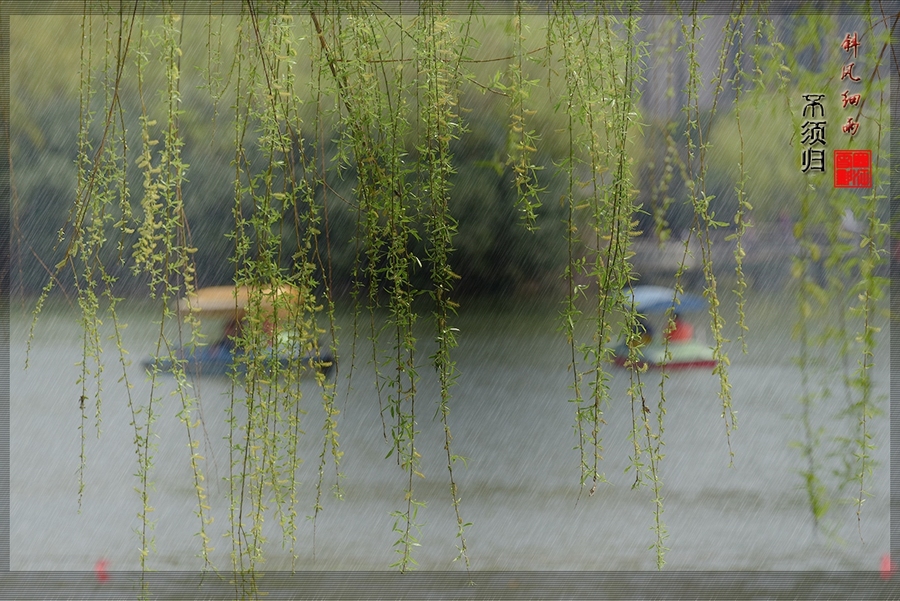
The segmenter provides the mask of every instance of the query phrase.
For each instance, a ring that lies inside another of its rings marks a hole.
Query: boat
[[[614,349],[614,363],[623,367],[633,365],[639,367],[675,369],[698,368],[712,368],[717,365],[713,349],[702,341],[695,339],[692,334],[693,328],[686,321],[681,326],[681,317],[683,313],[704,310],[707,304],[702,297],[685,293],[676,294],[674,289],[661,286],[636,286],[624,291],[624,306],[629,310],[633,307],[636,312],[643,317],[649,330],[664,331],[669,327],[669,310],[679,317],[678,324],[683,332],[690,332],[680,336],[676,335],[677,329],[669,335],[668,341],[659,336],[638,345],[634,350],[635,358],[631,359],[631,349],[623,339]]]
[[[143,363],[147,370],[157,369],[161,372],[172,372],[175,362],[181,363],[185,373],[194,376],[220,376],[235,373],[245,374],[253,358],[236,348],[224,349],[214,346],[200,346],[191,349],[185,348],[176,349],[173,354],[175,358],[165,357],[150,358]],[[282,371],[299,367],[305,370],[319,370],[328,378],[333,372],[335,364],[332,353],[309,351],[300,356],[290,355],[284,352],[267,353],[261,357],[261,364],[265,370],[277,360],[281,367]]]
[[[284,369],[302,368],[321,371],[327,377],[333,372],[336,362],[332,354],[315,348],[302,352],[298,333],[285,328],[275,331],[275,324],[291,323],[290,315],[292,307],[296,307],[301,297],[297,289],[287,284],[276,288],[253,291],[249,286],[217,286],[198,289],[178,302],[177,313],[181,319],[193,314],[198,320],[213,320],[224,322],[221,335],[215,342],[201,346],[176,348],[170,355],[148,358],[144,363],[145,369],[171,373],[175,364],[181,364],[186,374],[212,376],[246,372],[251,363],[270,367],[276,362]],[[263,329],[272,336],[270,342],[258,361],[234,341],[253,306],[252,310],[264,323]]]

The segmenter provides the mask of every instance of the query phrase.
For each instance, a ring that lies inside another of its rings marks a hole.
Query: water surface
[[[452,393],[450,420],[454,452],[467,457],[467,467],[457,464],[454,475],[459,487],[470,562],[475,570],[655,570],[652,490],[632,487],[635,473],[630,471],[632,415],[628,372],[613,369],[602,431],[604,482],[590,498],[580,486],[566,341],[558,330],[557,304],[525,303],[517,305],[464,307],[457,320],[461,343],[454,353],[461,375]],[[869,423],[878,462],[858,524],[855,505],[834,505],[821,528],[815,529],[799,472],[806,466],[791,442],[802,438],[799,398],[804,394],[803,381],[793,361],[799,346],[790,338],[792,300],[760,296],[751,300],[749,354],[742,355],[738,344],[730,344],[730,382],[739,426],[731,435],[732,467],[717,378],[705,370],[672,372],[665,383],[664,457],[661,468],[668,570],[875,570],[888,547],[888,371],[886,327],[882,332],[873,375],[877,402],[885,413]],[[137,462],[125,374],[134,406],[147,405],[151,385],[140,363],[154,348],[159,328],[147,306],[136,303],[121,310],[130,365],[122,370],[114,343],[104,338],[101,436],[97,437],[92,408],[87,421],[85,491],[79,508],[77,475],[81,451],[79,366],[82,338],[76,314],[63,307],[51,308],[39,321],[27,371],[23,369],[29,320],[23,311],[13,308],[11,354],[12,570],[86,570],[105,557],[114,571],[139,567]],[[319,390],[313,381],[304,384],[304,415],[295,568],[302,570],[383,570],[396,560],[392,512],[403,508],[405,476],[389,453],[365,343],[361,342],[349,386],[350,321],[342,318],[341,369],[337,382],[344,500],[327,496],[315,524],[309,519],[315,499],[323,418]],[[201,568],[194,492],[185,427],[176,416],[180,406],[171,378],[162,381],[151,499],[156,547],[147,565],[160,570]],[[431,333],[422,320],[417,416],[424,480],[416,480],[416,497],[427,504],[419,513],[421,546],[414,553],[420,569],[458,570],[455,518],[450,502],[443,428],[433,417],[437,406],[437,378],[429,363]],[[212,513],[213,562],[220,569],[230,569],[228,476],[229,468],[226,415],[233,383],[220,376],[192,381],[202,406],[202,450]],[[833,359],[813,373],[812,387],[828,383],[833,396],[815,401],[815,423],[825,429],[816,460],[836,465],[827,455],[842,448],[833,437],[852,434],[853,420],[834,418],[848,400]],[[282,547],[277,521],[269,514],[266,569],[291,569],[290,553]],[[658,401],[659,374],[645,375],[646,394],[652,408]],[[328,466],[325,486],[334,484],[333,468]],[[114,332],[110,323],[104,323],[104,337]],[[837,479],[823,472],[829,486]]]

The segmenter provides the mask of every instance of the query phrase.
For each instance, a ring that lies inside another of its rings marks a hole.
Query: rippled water
[[[450,418],[455,452],[467,458],[467,467],[456,467],[463,519],[474,523],[465,531],[472,568],[479,570],[655,570],[652,491],[632,488],[634,476],[630,471],[632,408],[626,393],[630,379],[625,371],[613,370],[611,403],[605,410],[602,470],[608,481],[591,497],[580,490],[565,342],[558,330],[557,305],[465,309],[459,319],[460,347],[454,352],[462,376],[454,388]],[[798,348],[790,339],[789,300],[760,298],[752,306],[748,356],[731,344],[730,379],[739,426],[731,438],[735,466],[730,467],[717,378],[702,369],[672,373],[666,382],[665,455],[662,465],[667,570],[876,570],[889,545],[887,392],[889,385],[886,328],[882,332],[874,372],[876,395],[885,414],[870,422],[877,466],[858,527],[855,505],[836,505],[826,517],[827,531],[815,530],[798,471],[805,465],[791,441],[802,438],[798,399],[804,393],[800,376],[791,361]],[[11,344],[12,570],[89,570],[103,557],[114,571],[139,567],[137,465],[126,392],[114,352],[105,354],[101,435],[98,439],[91,417],[86,427],[86,486],[79,510],[77,473],[81,451],[78,367],[82,339],[75,314],[58,308],[40,318],[27,372],[23,368],[29,319],[14,307]],[[382,570],[395,561],[392,511],[403,508],[404,475],[387,453],[370,364],[358,357],[351,388],[346,384],[350,337],[345,327],[338,395],[344,500],[327,499],[315,525],[304,517],[313,511],[323,415],[315,382],[303,385],[306,400],[297,537],[297,569]],[[159,418],[153,493],[156,549],[148,565],[161,570],[200,568],[197,518],[184,426],[177,420],[178,399],[164,395],[164,409]],[[418,515],[423,527],[415,557],[421,569],[458,570],[455,519],[451,506],[441,424],[434,420],[437,380],[428,364],[429,344],[424,342],[418,403],[419,448],[426,478],[416,483],[417,496],[428,504]],[[211,527],[216,567],[230,569],[228,530],[228,426],[224,420],[232,385],[227,378],[203,378],[193,382],[202,403],[207,482],[215,520]],[[152,351],[157,329],[144,306],[124,313],[127,351],[134,363],[126,369],[134,403],[147,403],[151,391],[139,361]],[[839,380],[833,380],[834,397],[817,401],[816,416],[826,430],[819,460],[838,448],[830,439],[849,432],[849,421],[828,420],[846,403]],[[267,570],[291,568],[275,519],[269,519]],[[655,406],[659,376],[646,377],[647,394]],[[821,370],[815,382],[834,377]],[[423,322],[422,339],[431,337]]]

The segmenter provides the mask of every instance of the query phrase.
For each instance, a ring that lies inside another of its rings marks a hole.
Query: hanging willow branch
[[[339,345],[331,249],[346,244],[354,258],[346,286],[354,305],[350,378],[365,314],[374,380],[364,383],[377,396],[387,459],[397,464],[403,482],[390,517],[396,535],[394,568],[413,570],[426,506],[420,482],[426,478],[419,421],[432,410],[439,421],[457,537],[457,559],[471,567],[458,468],[466,461],[453,451],[450,416],[459,373],[456,362],[460,237],[454,182],[461,159],[453,150],[469,134],[463,102],[468,84],[503,99],[501,148],[491,164],[510,191],[510,209],[530,235],[536,235],[557,201],[565,227],[561,330],[566,338],[580,500],[601,490],[607,407],[613,402],[611,364],[619,334],[628,348],[633,483],[653,495],[652,545],[660,569],[667,550],[662,472],[668,372],[661,371],[657,402],[646,391],[647,373],[639,360],[641,309],[625,302],[636,281],[633,244],[646,208],[637,204],[636,187],[646,185],[655,204],[650,222],[660,240],[668,237],[668,212],[680,201],[672,186],[678,170],[687,188],[691,225],[673,287],[683,293],[692,239],[698,241],[729,459],[736,422],[728,371],[726,324],[712,252],[716,230],[727,227],[707,180],[713,161],[711,126],[727,83],[733,87],[739,170],[733,228],[738,327],[746,351],[744,234],[751,223],[751,176],[745,155],[746,98],[775,86],[794,115],[794,88],[817,80],[757,48],[748,51],[748,18],[742,11],[725,21],[709,110],[700,99],[709,76],[701,72],[700,46],[706,26],[696,11],[682,16],[681,34],[687,77],[683,132],[672,122],[664,127],[666,173],[656,182],[635,182],[631,163],[641,132],[643,62],[649,52],[637,2],[619,3],[615,17],[603,7],[589,14],[582,2],[555,0],[543,22],[516,1],[501,57],[471,58],[477,39],[474,7],[462,22],[439,4],[422,3],[416,15],[384,13],[367,2],[315,3],[294,15],[288,8],[246,1],[232,31],[208,17],[206,85],[217,120],[230,99],[232,162],[231,283],[249,291],[244,326],[232,340],[238,348],[227,410],[229,537],[237,597],[259,595],[258,573],[271,546],[264,523],[274,517],[294,569],[303,551],[297,516],[303,497],[301,441],[308,424],[301,378],[306,377],[326,331],[335,356]],[[82,19],[75,197],[60,242],[63,255],[36,305],[35,318],[62,274],[70,270],[84,329],[77,399],[80,415],[79,506],[84,492],[88,403],[91,399],[98,436],[101,422],[103,304],[111,320],[126,389],[131,389],[118,314],[117,273],[131,269],[159,305],[156,362],[149,367],[150,395],[142,405],[128,395],[136,461],[140,570],[149,571],[154,547],[151,494],[158,419],[168,408],[162,391],[161,361],[173,366],[177,418],[184,424],[203,566],[212,569],[212,513],[200,445],[204,417],[185,370],[187,353],[203,346],[196,312],[177,316],[178,301],[191,296],[198,278],[186,199],[190,124],[184,104],[183,35],[191,32],[179,15],[168,9],[158,18],[122,13]],[[852,485],[858,525],[873,469],[871,420],[877,411],[872,378],[885,232],[877,187],[861,200],[867,226],[851,254],[838,224],[849,202],[842,196],[820,212],[811,185],[800,198],[796,236],[803,251],[792,267],[798,280],[802,451],[807,497],[817,526],[830,507],[830,483],[820,451],[825,434],[816,427],[817,373],[816,345],[840,344],[848,400],[843,413],[855,422],[850,435],[834,439],[852,449],[839,488]],[[335,497],[342,498],[337,383],[316,372],[323,419],[311,514],[315,555],[316,520],[325,506],[326,465],[333,464]],[[327,199],[340,198],[332,185],[343,177],[354,237],[334,241]],[[433,319],[435,349],[428,358],[439,392],[427,399],[420,323]],[[839,309],[840,332],[814,337],[813,313],[830,314],[832,296],[855,306]],[[542,59],[556,114],[540,108],[536,63]],[[671,93],[677,31],[670,26],[664,33]],[[778,48],[774,25],[758,20],[754,37]],[[886,103],[880,97],[874,146],[880,149]],[[822,256],[832,279],[826,291],[814,277]],[[830,252],[824,252],[812,232],[818,226],[829,228]],[[496,62],[498,71],[488,85],[474,67]],[[556,152],[558,174],[545,173],[543,155]],[[559,199],[547,195],[556,176],[565,179]],[[543,45],[531,44],[540,26],[546,27]],[[866,96],[876,94],[875,65]],[[126,110],[132,97],[140,107],[135,116]],[[743,67],[748,52],[755,66],[750,74]],[[850,353],[858,353],[857,369],[851,373]],[[133,66],[136,89],[126,91]],[[876,177],[885,178],[878,153]],[[174,337],[166,324],[180,320]]]

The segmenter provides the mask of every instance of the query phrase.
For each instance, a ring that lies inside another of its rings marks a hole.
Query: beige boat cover
[[[289,315],[292,307],[297,307],[301,299],[299,290],[295,287],[288,285],[283,285],[275,289],[269,288],[259,289],[252,295],[250,286],[219,286],[202,288],[198,289],[192,294],[179,300],[177,309],[180,316],[193,312],[204,317],[241,319],[246,313],[253,297],[263,311],[272,310],[278,305],[278,313],[280,317]]]

